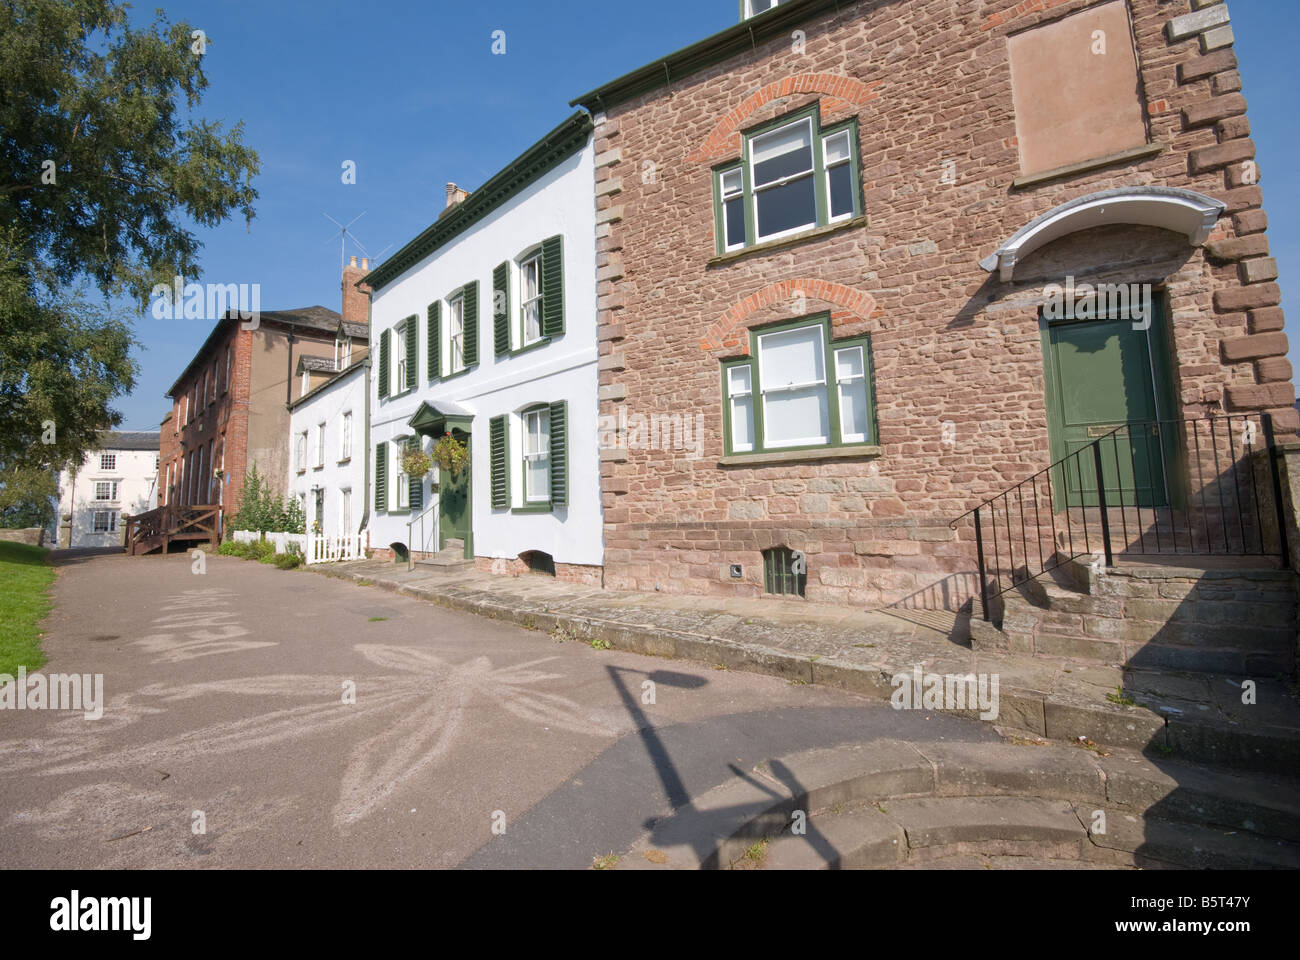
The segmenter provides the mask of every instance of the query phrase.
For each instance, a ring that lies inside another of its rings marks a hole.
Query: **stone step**
[[[1300,844],[1239,831],[1154,818],[1139,818],[1119,808],[1102,808],[1105,813],[1105,832],[1089,831],[1087,844],[1083,849],[1083,859],[1095,862],[1142,866],[1152,861],[1192,869],[1300,869]],[[1096,814],[1081,809],[1080,815],[1092,817]]]
[[[433,555],[425,557],[416,561],[418,565],[428,568],[434,568],[440,570],[457,570],[474,565],[474,559],[464,557],[464,539],[451,538],[446,540],[442,549]]]
[[[790,827],[795,810],[825,809],[881,796],[924,795],[934,790],[934,768],[911,744],[884,739],[867,744],[856,743],[805,751],[777,760],[764,761],[748,772],[735,770],[736,777],[698,797],[695,802],[654,827],[625,860],[632,869],[692,869],[724,867],[739,860],[754,841],[779,835]],[[660,863],[639,855],[649,849],[664,857]]]
[[[449,554],[444,551],[432,556],[416,560],[415,562],[417,566],[445,569],[458,569],[474,566],[474,560],[466,559],[461,553]]]
[[[907,855],[907,837],[901,826],[874,806],[859,804],[851,807],[835,806],[807,819],[804,833],[797,835],[788,831],[767,843],[760,860],[752,861],[745,854],[733,866],[761,865],[765,869],[864,869],[893,867],[904,861]]]
[[[1300,780],[1210,770],[1127,753],[1103,756],[1078,748],[981,742],[910,743],[884,740],[803,751],[763,763],[708,792],[660,823],[619,862],[622,869],[774,868],[779,869],[890,867],[903,862],[1006,857],[1080,863],[1080,857],[1118,866],[1232,861],[1198,851],[1217,836],[1241,836],[1256,848],[1285,851],[1300,844]],[[1133,832],[1123,824],[1159,823],[1173,826],[1150,828],[1171,849],[1191,837],[1181,858],[1119,842]],[[1089,841],[1088,830],[1098,811],[1105,811],[1108,825],[1122,821],[1116,841]],[[803,834],[792,832],[802,820]]]
[[[1056,859],[1028,856],[1007,855],[955,854],[949,856],[909,860],[899,864],[893,869],[904,870],[1088,870],[1137,869],[1130,865],[1101,863],[1082,859]]]
[[[880,803],[881,811],[906,831],[909,854],[937,846],[951,848],[958,845],[993,844],[1006,842],[1043,845],[1068,849],[1086,837],[1086,831],[1069,801],[1034,797],[1004,796],[991,797],[978,796],[891,800]]]
[[[1295,669],[1296,599],[1289,586],[1256,603],[1234,598],[1252,595],[1238,590],[1242,581],[1210,581],[1205,585],[1182,581],[1158,587],[1168,593],[1184,593],[1183,598],[1085,594],[1046,580],[1026,584],[1002,596],[1001,630],[984,622],[971,624],[971,644],[976,651],[1025,653],[1040,656],[1092,660],[1099,663],[1209,672],[1243,672],[1255,675],[1291,674]],[[1098,587],[1106,592],[1114,589],[1110,580],[1101,580]]]
[[[1205,824],[1300,843],[1300,783],[1273,776],[1235,771],[1229,774],[1167,759],[1156,760],[1125,753],[1096,758],[1106,780],[1106,803],[1113,807],[1119,805],[1132,814],[1169,821]]]

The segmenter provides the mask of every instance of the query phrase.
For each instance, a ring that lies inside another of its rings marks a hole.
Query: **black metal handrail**
[[[983,619],[992,619],[991,603],[1006,592],[1086,556],[1113,566],[1116,555],[1275,556],[1290,565],[1272,418],[1266,413],[1259,415],[1259,428],[1248,414],[1189,419],[1130,421],[1108,429],[1066,456],[951,521],[953,529],[970,517],[973,521]],[[1259,464],[1259,452],[1265,453],[1266,464]]]

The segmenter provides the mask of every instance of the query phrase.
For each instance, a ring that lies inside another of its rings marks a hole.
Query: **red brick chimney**
[[[364,285],[359,289],[354,285],[371,271],[368,258],[362,258],[358,267],[358,257],[352,256],[349,264],[344,267],[342,277],[342,300],[341,313],[345,322],[367,324],[370,288]]]

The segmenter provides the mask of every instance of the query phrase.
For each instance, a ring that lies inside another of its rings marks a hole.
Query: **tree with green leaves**
[[[224,133],[220,125],[192,116],[208,84],[201,63],[211,40],[185,23],[170,24],[159,10],[149,28],[135,29],[127,21],[127,5],[113,0],[8,0],[0,6],[0,221],[18,226],[34,258],[63,277],[86,275],[103,291],[126,291],[143,305],[154,283],[197,273],[200,242],[181,217],[203,227],[216,226],[238,211],[250,222],[257,193],[251,182],[259,167],[257,154],[242,142],[242,122]]]
[[[11,528],[51,527],[55,518],[57,490],[57,485],[54,474],[50,471],[17,465],[11,466],[0,466],[0,527]]]
[[[85,451],[97,445],[100,430],[119,424],[120,418],[109,409],[113,399],[132,389],[137,366],[128,354],[133,341],[129,326],[83,295],[51,292],[30,282],[20,261],[14,259],[14,230],[0,231],[0,463],[52,471],[70,463],[81,463]]]
[[[5,0],[0,5],[0,421],[0,462],[45,468],[80,462],[101,431],[121,424],[110,403],[134,387],[131,326],[90,301],[84,290],[97,289],[102,298],[127,295],[144,308],[154,284],[196,274],[201,243],[188,225],[212,227],[239,213],[252,220],[258,155],[242,142],[242,124],[226,130],[193,114],[207,85],[201,61],[211,40],[185,23],[170,24],[159,10],[147,28],[130,25],[125,4],[112,0]]]

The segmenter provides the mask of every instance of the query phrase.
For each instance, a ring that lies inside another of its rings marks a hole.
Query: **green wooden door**
[[[1166,433],[1153,423],[1166,415],[1168,391],[1167,361],[1163,338],[1163,317],[1156,306],[1149,329],[1136,328],[1130,319],[1042,322],[1050,447],[1053,463],[1082,450],[1084,454],[1054,472],[1054,492],[1058,506],[1094,506],[1098,503],[1096,471],[1090,445],[1120,425],[1131,424],[1127,429],[1101,443],[1103,479],[1109,506],[1163,506],[1168,504],[1166,476],[1170,450]]]
[[[448,539],[461,539],[465,541],[466,555],[471,557],[470,515],[470,500],[471,466],[469,462],[457,475],[440,467],[439,500],[439,549],[444,547]],[[464,435],[463,441],[469,448],[470,438]]]

